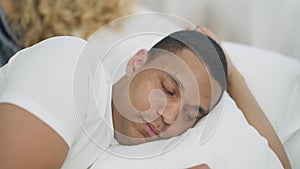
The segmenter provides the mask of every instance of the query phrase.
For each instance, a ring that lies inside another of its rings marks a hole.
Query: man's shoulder
[[[46,39],[30,47],[24,49],[15,54],[10,60],[10,64],[15,64],[15,62],[22,62],[22,64],[27,64],[25,63],[31,64],[31,65],[35,63],[40,65],[44,63],[45,64],[57,63],[61,63],[65,60],[76,60],[76,59],[80,54],[85,47],[87,43],[86,41],[82,39],[77,37],[67,36],[56,36],[58,37],[54,37]]]
[[[78,37],[70,36],[55,36],[57,37],[52,37],[44,40],[32,46],[31,48],[43,49],[47,48],[51,49],[62,48],[71,48],[74,50],[79,47],[80,48],[81,48],[87,44],[87,42],[85,40]],[[55,52],[55,50],[52,51]],[[65,51],[67,51],[66,49]]]

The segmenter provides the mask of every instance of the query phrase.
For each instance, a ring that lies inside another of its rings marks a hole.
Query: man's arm
[[[1,168],[18,169],[20,168],[25,169],[57,169],[61,168],[67,154],[68,150],[68,146],[62,138],[51,128],[49,126],[33,115],[25,110],[18,107],[14,105],[10,104],[1,103],[0,107],[0,160]]]
[[[210,169],[206,164],[202,164],[200,165],[194,166],[188,169]]]
[[[267,139],[272,150],[273,150],[280,160],[285,169],[291,169],[291,167],[286,153],[283,147],[281,142],[278,137],[271,124],[258,104],[248,87],[242,75],[238,71],[234,70],[229,77],[228,82],[227,90],[229,94],[235,101],[239,108],[241,109],[249,124],[256,128],[256,129],[261,135]]]
[[[228,79],[227,90],[229,94],[235,101],[238,106],[242,111],[249,124],[256,128],[256,129],[261,135],[267,139],[270,147],[275,153],[278,157],[285,169],[291,169],[291,167],[286,153],[281,142],[271,124],[267,118],[257,102],[249,89],[243,77],[236,68],[231,61],[227,52],[223,49],[225,53],[228,65]],[[211,32],[204,27],[196,26],[196,30],[210,37],[216,41],[222,47],[220,40],[216,36],[216,35]]]

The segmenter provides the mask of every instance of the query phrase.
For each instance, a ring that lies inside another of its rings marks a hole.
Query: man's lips
[[[161,133],[160,132],[158,129],[157,130],[155,126],[150,123],[146,122],[147,123],[144,123],[146,129],[150,136],[157,136]]]

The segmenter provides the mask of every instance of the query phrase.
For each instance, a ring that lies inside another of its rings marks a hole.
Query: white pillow
[[[242,113],[237,107],[234,101],[225,93],[220,103],[213,109],[211,113],[201,120],[195,128],[191,129],[183,135],[169,140],[163,140],[132,146],[113,145],[106,152],[99,157],[92,167],[92,169],[98,169],[102,168],[106,169],[125,168],[138,169],[142,168],[157,169],[177,169],[187,168],[199,164],[204,163],[208,164],[211,168],[219,169],[235,169],[239,168],[248,169],[273,169],[282,168],[281,164],[277,157],[268,146],[266,140],[258,134],[256,130],[248,124]],[[211,119],[217,119],[219,120],[211,134],[202,138],[206,128]],[[177,144],[173,144],[177,140],[182,140]],[[162,154],[156,154],[158,150]]]
[[[300,67],[298,62],[292,59],[283,56],[277,53],[261,49],[233,43],[225,42],[224,45],[230,54],[233,61],[244,76],[250,88],[278,133],[282,141],[284,142],[290,138],[296,139],[299,138],[292,135],[296,135],[300,128],[299,117],[299,103],[298,105],[300,95],[299,91],[300,83]],[[125,56],[131,56],[136,48],[148,48],[162,37],[158,36],[148,35],[142,37],[129,39],[125,42],[120,42],[110,54],[111,59],[104,60],[104,62],[110,61],[116,64],[116,60],[124,60],[121,64],[117,65],[120,69],[116,72],[110,72],[116,76],[116,80],[124,73],[126,64],[129,57],[125,57],[119,53],[125,54]],[[127,150],[127,147],[114,147],[110,148],[120,154],[129,151],[128,157],[132,151],[131,156],[139,151],[139,156],[149,155],[165,149],[170,146],[168,142],[155,142],[153,143],[147,143],[148,146],[141,148],[132,149],[133,147]],[[262,166],[266,163],[270,163],[269,159],[263,162],[257,161],[257,158],[264,159],[258,151],[270,151],[266,144],[264,148],[256,150],[248,151],[249,161],[254,160],[257,164]],[[299,166],[297,160],[293,160],[298,157],[299,152],[295,151],[298,146],[293,143],[296,141],[292,140],[288,142],[288,154],[291,160],[292,166]],[[167,159],[163,156],[160,158],[146,159],[142,160],[143,163],[151,162],[148,163],[159,165],[161,164],[161,159]],[[118,157],[111,157],[111,153],[110,155],[105,154],[103,157],[123,161],[127,164],[125,159],[120,156]],[[220,165],[230,163],[230,159],[224,157],[219,161]],[[234,146],[230,152],[226,152],[230,155],[232,151],[243,152],[243,148]],[[236,166],[241,165],[245,168],[246,163],[242,160],[235,161]],[[240,138],[248,138],[247,130],[243,132],[240,132]],[[129,160],[128,164],[133,165],[137,165],[136,162],[141,160]],[[193,147],[193,144],[187,144],[183,149],[188,149]],[[227,133],[228,137],[232,137],[231,133],[228,129]],[[251,135],[257,139],[259,139],[260,135]],[[200,152],[194,156],[201,157]],[[160,159],[158,163],[152,162],[158,159]],[[175,152],[171,157],[176,156]],[[218,155],[223,153],[217,152]],[[243,128],[239,128],[240,130],[244,130]],[[177,143],[173,140],[173,144]],[[182,144],[186,144],[184,140]],[[111,65],[107,63],[104,65]]]
[[[250,89],[254,95],[278,134],[285,147],[291,163],[292,168],[300,168],[300,162],[298,159],[300,155],[299,143],[300,141],[300,77],[300,65],[299,61],[275,52],[258,48],[235,43],[227,42],[223,44],[231,56],[233,62],[244,76]]]
[[[163,140],[135,146],[125,146],[115,145],[109,148],[108,151],[98,158],[92,168],[173,168],[185,168],[197,164],[206,163],[214,168],[282,168],[278,159],[268,146],[266,142],[247,122],[240,111],[226,93],[223,98],[225,103],[224,111],[218,111],[224,113],[221,119],[218,112],[214,108],[215,113],[211,113],[197,125],[197,128],[192,129],[183,135],[169,140]],[[103,64],[110,74],[115,77],[114,81],[118,80],[124,73],[127,61],[139,48],[149,48],[156,42],[166,35],[176,30],[185,28],[185,26],[179,26],[175,24],[166,23],[163,18],[157,17],[153,17],[150,22],[146,22],[142,19],[138,22],[132,20],[122,25],[122,31],[116,32],[107,31],[91,38],[89,41],[99,52],[99,57],[103,58]],[[153,24],[165,28],[161,33],[157,33],[151,29]],[[152,156],[161,152],[165,152],[157,156]],[[140,28],[136,33],[135,28]],[[147,34],[141,34],[146,30]],[[177,145],[178,141],[181,144]]]
[[[234,63],[244,76],[250,89],[256,98],[282,140],[284,142],[296,132],[300,129],[300,113],[299,115],[300,107],[295,102],[299,102],[300,92],[299,88],[300,82],[300,66],[299,62],[295,60],[275,52],[239,44],[227,42],[223,44],[228,51]]]

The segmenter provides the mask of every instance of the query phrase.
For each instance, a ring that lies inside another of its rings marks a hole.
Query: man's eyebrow
[[[198,112],[200,115],[200,117],[204,116],[208,113],[202,106],[198,105],[197,108],[198,106]]]
[[[177,87],[182,89],[183,91],[184,89],[184,87],[182,83],[176,76],[172,74],[173,75],[169,75],[171,78],[175,83]],[[197,110],[198,108],[198,113],[200,116],[200,117],[204,116],[208,114],[208,111],[204,109],[201,105],[196,105],[198,106],[195,106]]]
[[[175,75],[171,74],[172,75],[169,75],[174,82],[175,82],[176,86],[182,90],[184,90],[184,87],[182,83]]]
[[[181,81],[174,75],[169,75],[171,78],[175,83],[177,87],[182,89],[183,91],[184,87]],[[194,106],[198,109],[198,112],[200,116],[200,117],[204,116],[208,114],[208,111],[204,109],[201,105],[196,105],[198,106]]]

